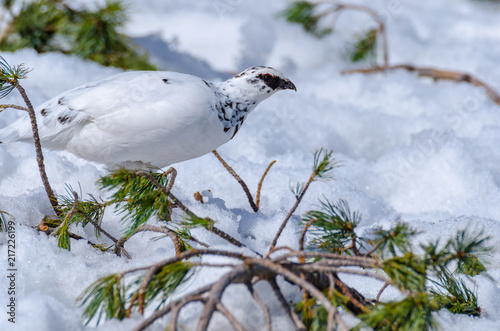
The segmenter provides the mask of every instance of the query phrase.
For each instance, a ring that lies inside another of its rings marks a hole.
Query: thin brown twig
[[[258,184],[258,186],[256,196],[256,201],[255,203],[258,210],[260,207],[260,203],[261,191],[264,180],[266,177],[271,168],[276,162],[276,160],[273,160],[268,166],[262,176]]]
[[[14,109],[23,110],[29,112],[28,108],[20,106],[13,104],[0,104],[0,112],[6,109],[10,108]]]
[[[242,188],[246,195],[249,203],[254,212],[258,212],[259,210],[258,206],[256,205],[248,187],[244,181],[241,178],[234,170],[233,168],[229,166],[216,150],[211,151],[219,161],[224,167],[238,182]]]
[[[144,330],[158,319],[169,313],[175,306],[180,306],[180,308],[191,302],[196,301],[203,301],[202,295],[210,289],[213,284],[211,284],[202,288],[198,290],[175,301],[171,302],[164,307],[160,309],[155,311],[152,315],[135,328],[134,331],[140,331]]]
[[[180,256],[181,250],[181,244],[179,239],[175,232],[163,227],[153,226],[145,224],[139,226],[133,234],[129,236],[124,236],[115,242],[115,248],[114,252],[119,256],[123,250],[125,256],[130,259],[130,255],[124,251],[124,244],[134,235],[140,232],[144,232],[148,231],[162,233],[166,234],[173,242],[175,248],[175,252],[176,256]]]
[[[369,311],[358,299],[354,297],[350,289],[347,285],[338,278],[338,276],[334,276],[334,280],[336,285],[341,291],[345,296],[349,298],[349,302],[352,304],[363,313],[367,313]]]
[[[276,280],[274,279],[267,280],[271,286],[274,293],[283,308],[289,317],[295,325],[298,331],[307,331],[306,327],[300,318],[290,306],[285,298],[281,292],[281,290],[277,284]]]
[[[269,257],[271,251],[274,249],[281,234],[288,222],[302,200],[308,188],[313,181],[316,175],[317,175],[316,172],[313,172],[302,190],[300,195],[297,197],[295,202],[293,206],[285,218],[280,227],[277,233],[274,238],[269,250],[267,257]]]
[[[171,167],[169,167],[163,174],[164,176],[168,176],[170,173],[170,176],[168,184],[166,188],[167,192],[170,192],[175,182],[175,180],[177,176],[177,172],[175,168]]]
[[[318,220],[315,218],[311,218],[306,224],[301,233],[299,241],[299,251],[303,251],[304,249],[304,245],[305,237],[306,233],[311,225]]]
[[[247,283],[249,284],[246,284],[249,291],[253,297],[254,299],[262,310],[264,314],[266,323],[266,327],[267,331],[272,331],[271,317],[270,314],[269,310],[267,306],[254,289],[251,283]]]
[[[223,293],[227,286],[231,284],[236,277],[247,270],[247,266],[243,264],[236,267],[230,272],[221,277],[217,282],[212,285],[208,295],[207,301],[204,307],[198,322],[196,329],[198,331],[206,331],[218,303],[219,303]]]
[[[325,297],[323,293],[319,290],[312,284],[306,280],[297,275],[291,271],[278,264],[276,264],[266,259],[262,259],[248,258],[247,261],[254,263],[263,267],[271,271],[281,275],[285,277],[289,281],[300,287],[305,291],[306,291],[312,296],[319,302],[320,302],[329,313],[333,310],[335,315],[336,309],[329,300]],[[339,319],[338,324],[341,330],[347,331],[348,329],[341,319],[340,321]]]
[[[145,293],[147,288],[147,287],[154,276],[161,268],[157,265],[153,265],[148,271],[142,282],[138,292],[138,299],[139,313],[143,316],[145,304],[144,306]]]
[[[425,67],[418,67],[413,65],[403,64],[398,65],[389,65],[382,67],[378,66],[371,68],[355,69],[343,71],[342,74],[365,73],[370,73],[383,72],[391,70],[404,69],[411,72],[416,72],[421,77],[429,77],[436,81],[439,80],[450,80],[458,83],[462,82],[466,82],[478,87],[484,88],[488,97],[499,106],[500,104],[500,95],[490,86],[478,78],[470,74],[466,73]]]
[[[383,292],[390,284],[389,282],[386,282],[382,287],[378,293],[376,297],[375,302],[378,303],[381,296]]]
[[[35,112],[30,100],[29,99],[26,92],[23,87],[19,84],[17,80],[11,80],[10,83],[18,90],[27,106],[30,119],[32,127],[33,134],[38,166],[40,174],[46,193],[53,208],[57,216],[61,217],[61,212],[59,209],[58,202],[49,182],[45,169],[43,152],[42,151],[36,118]]]
[[[219,301],[216,305],[216,310],[223,314],[229,321],[236,331],[243,331],[245,330],[243,326],[238,321],[230,311]]]
[[[77,213],[78,213],[84,217],[87,221],[88,222],[92,224],[98,231],[102,233],[111,240],[115,243],[118,241],[117,239],[102,228],[98,223],[93,220],[84,212],[79,209],[77,209]]]

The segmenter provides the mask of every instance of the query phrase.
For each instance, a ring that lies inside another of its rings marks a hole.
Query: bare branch
[[[289,220],[297,208],[305,194],[309,186],[313,181],[317,173],[313,172],[303,188],[301,193],[297,198],[292,208],[287,215],[281,225],[277,233],[274,238],[268,253],[267,256],[268,257],[273,249],[274,249],[281,234]]]
[[[14,109],[23,110],[29,112],[28,108],[12,104],[0,104],[0,112],[1,112],[6,109],[10,108]]]
[[[53,208],[55,212],[60,218],[61,212],[59,209],[58,202],[49,182],[45,169],[43,152],[42,151],[36,118],[35,112],[33,107],[24,89],[17,81],[18,80],[14,80],[10,83],[17,88],[27,106],[28,111],[31,122],[33,134],[38,166],[40,174],[46,193]]]
[[[268,166],[261,178],[258,184],[258,186],[256,196],[256,204],[258,210],[260,207],[260,201],[261,191],[264,180],[272,166],[276,163],[276,160],[273,160]]]
[[[264,302],[257,293],[258,292],[255,292],[253,287],[251,283],[247,283],[247,287],[249,291],[257,303],[264,313],[265,317],[267,331],[272,331],[271,316],[268,308]]]
[[[118,240],[113,236],[103,229],[98,223],[93,220],[85,213],[79,209],[77,209],[77,212],[84,217],[87,221],[88,222],[92,224],[98,231],[102,233],[116,244],[116,243]]]
[[[175,232],[163,227],[153,226],[144,224],[139,226],[135,232],[130,236],[122,236],[119,240],[115,241],[115,248],[114,252],[119,256],[123,250],[125,256],[130,259],[130,255],[124,251],[124,247],[125,242],[129,240],[132,236],[138,233],[147,231],[163,233],[167,235],[171,239],[174,244],[176,256],[180,256],[181,250],[181,245],[180,241]]]
[[[275,294],[283,308],[295,325],[298,331],[307,331],[306,326],[305,326],[300,318],[294,311],[290,306],[289,304],[281,292],[280,288],[277,284],[275,279],[270,279],[269,282]]]
[[[500,95],[490,86],[481,80],[467,73],[424,67],[418,67],[406,64],[399,64],[401,65],[396,65],[381,67],[377,66],[377,67],[361,69],[356,69],[343,71],[342,74],[365,73],[369,73],[384,72],[390,70],[404,69],[411,72],[416,72],[421,77],[429,77],[435,80],[450,80],[458,83],[462,82],[466,82],[478,87],[484,88],[488,97],[499,106],[500,104]]]
[[[315,218],[311,218],[306,224],[301,233],[299,241],[299,251],[303,251],[304,249],[304,242],[306,233],[311,225],[317,220]]]
[[[142,316],[144,312],[144,305],[145,293],[148,285],[151,280],[154,276],[161,268],[161,267],[157,265],[153,265],[148,271],[142,282],[138,292],[138,298],[139,312]]]
[[[243,264],[238,266],[228,273],[220,278],[211,288],[208,294],[208,298],[200,317],[198,323],[196,330],[199,331],[206,331],[208,327],[210,321],[216,308],[217,303],[219,303],[222,295],[227,286],[231,284],[234,280],[234,279],[242,276],[242,274],[248,277],[251,275],[247,271],[247,266]]]
[[[378,303],[381,295],[382,295],[383,291],[391,284],[388,282],[386,282],[380,290],[376,297],[375,302]]]
[[[272,271],[285,277],[289,281],[297,285],[306,291],[318,301],[322,304],[329,313],[333,310],[335,315],[336,309],[329,300],[325,297],[323,293],[315,287],[315,286],[289,270],[278,264],[273,263],[269,260],[263,259],[248,258],[247,261],[260,265]],[[342,330],[348,330],[346,326],[341,323],[338,323]]]
[[[229,166],[216,150],[213,150],[212,152],[225,168],[238,182],[244,191],[246,195],[250,205],[254,212],[258,212],[259,208],[258,207],[255,203],[251,194],[246,184],[241,178],[234,170],[233,168]]]
[[[245,330],[243,327],[231,313],[222,303],[218,302],[216,305],[216,309],[226,317],[234,328],[237,330],[235,331],[243,331]]]
[[[168,184],[165,191],[170,192],[175,182],[176,176],[177,176],[177,172],[175,168],[171,167],[168,168],[163,174],[164,176],[168,176],[170,173],[170,176]]]

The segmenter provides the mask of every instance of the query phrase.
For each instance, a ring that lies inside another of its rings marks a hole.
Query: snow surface
[[[208,79],[221,79],[252,65],[270,65],[287,74],[298,88],[298,93],[282,92],[263,102],[249,118],[236,137],[218,150],[254,191],[262,173],[270,161],[277,160],[264,185],[260,214],[252,212],[240,187],[212,155],[177,164],[178,175],[174,192],[196,213],[216,219],[220,228],[257,250],[265,251],[294,200],[288,188],[310,176],[313,150],[320,147],[334,149],[343,166],[336,170],[334,182],[313,184],[291,223],[285,230],[278,244],[297,247],[297,219],[323,196],[333,201],[342,198],[364,215],[358,231],[362,235],[377,226],[388,227],[399,217],[424,233],[418,238],[423,242],[441,238],[446,239],[465,227],[484,229],[493,237],[492,244],[498,247],[500,238],[500,129],[500,107],[487,98],[483,90],[470,85],[419,78],[413,73],[398,71],[387,74],[342,76],[341,70],[363,66],[348,62],[344,55],[354,34],[373,24],[365,14],[347,11],[340,18],[334,35],[318,40],[276,15],[290,1],[196,0],[130,0],[132,18],[125,31],[136,38],[151,37],[151,48],[170,50],[173,54],[168,65],[159,55],[154,58],[162,66],[189,73],[197,72]],[[88,330],[95,326],[84,326],[81,319],[82,309],[74,302],[79,294],[100,276],[153,263],[173,254],[173,247],[169,239],[151,240],[158,235],[138,234],[125,244],[133,259],[118,258],[111,253],[101,253],[82,241],[71,241],[71,252],[57,248],[56,240],[31,230],[51,210],[38,175],[33,145],[16,143],[0,146],[0,209],[10,212],[16,218],[17,304],[17,323],[13,327],[4,315],[0,320],[0,330]],[[500,6],[492,2],[466,0],[356,1],[376,9],[387,21],[391,64],[408,63],[471,72],[500,92]],[[13,53],[0,53],[12,64],[24,63],[33,70],[23,83],[35,106],[69,88],[119,72],[75,57],[58,54],[37,54],[29,49]],[[45,150],[48,177],[57,192],[64,193],[66,183],[83,192],[100,195],[93,183],[105,172],[102,166],[84,161],[68,153]],[[443,311],[436,314],[444,330],[500,330],[500,287],[485,276],[474,277],[483,314],[481,318],[456,315]],[[248,329],[263,329],[265,319],[242,287],[234,286],[224,295],[224,301]],[[271,306],[275,330],[290,330],[292,326],[278,305],[272,305],[272,295],[264,283],[257,288]],[[223,271],[205,269],[190,280],[183,291],[210,283]],[[142,317],[134,316],[126,321],[105,321],[96,330],[128,330],[139,324]],[[102,225],[117,236],[123,228],[120,218],[109,210]],[[363,278],[353,277],[347,281],[375,297],[380,287]],[[187,330],[195,326],[195,315],[201,308],[193,304],[181,315],[180,322]],[[489,274],[494,281],[500,280],[500,255],[495,251],[490,258]],[[214,247],[235,250],[216,237],[200,231],[196,235]],[[9,124],[21,115],[17,110],[6,110],[0,114],[0,127]],[[0,306],[6,307],[8,279],[0,277]],[[3,233],[0,239],[1,270],[6,270],[6,239]],[[192,199],[195,191],[205,191],[207,203],[201,206]],[[13,92],[1,102],[22,104],[20,96]],[[92,229],[73,228],[74,232],[95,240]],[[226,321],[215,317],[210,329],[224,328]],[[289,300],[297,296],[296,288],[284,284]],[[386,300],[397,297],[397,291],[385,291],[382,299]],[[150,329],[162,330],[168,322],[165,318]]]

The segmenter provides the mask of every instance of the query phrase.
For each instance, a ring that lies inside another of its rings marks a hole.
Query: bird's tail
[[[0,144],[5,143],[17,141],[23,141],[27,133],[29,138],[29,132],[23,132],[22,128],[18,127],[17,123],[14,123],[2,129],[0,129]]]

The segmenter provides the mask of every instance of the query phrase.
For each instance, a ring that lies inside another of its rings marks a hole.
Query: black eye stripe
[[[274,90],[278,87],[281,81],[280,77],[271,75],[272,74],[261,74],[258,77],[268,86],[270,87]]]

